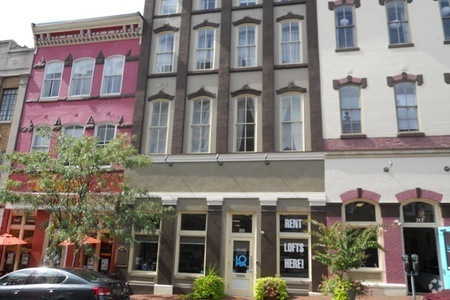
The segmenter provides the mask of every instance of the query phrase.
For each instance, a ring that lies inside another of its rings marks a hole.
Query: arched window
[[[102,95],[111,94],[120,94],[122,86],[122,81],[124,69],[124,65],[125,59],[123,56],[114,56],[106,59],[104,65],[102,85],[101,93]]]
[[[435,209],[434,205],[424,202],[419,201],[415,201],[402,206],[403,218],[403,223],[436,223]]]
[[[211,120],[211,99],[205,98],[200,98],[192,101],[191,132],[191,142],[190,151],[193,153],[208,153],[210,148],[210,142]]]
[[[64,63],[61,61],[54,61],[46,64],[44,77],[41,95],[43,98],[58,97],[61,83],[63,71]]]
[[[74,62],[72,68],[72,72],[70,84],[69,96],[89,96],[91,92],[91,88],[93,76],[95,59],[87,58],[85,59],[81,59]]]

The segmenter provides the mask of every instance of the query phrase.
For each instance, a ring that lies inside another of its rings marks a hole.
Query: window
[[[257,1],[256,3],[256,0],[239,0],[239,6],[243,6],[256,5]]]
[[[360,87],[357,85],[344,85],[339,88],[340,98],[341,118],[342,134],[357,133],[361,133],[361,118],[360,95]]]
[[[180,214],[179,246],[178,273],[195,273],[200,274],[204,273],[205,257],[206,217],[206,214]]]
[[[157,60],[156,65],[156,73],[165,73],[173,71],[174,47],[174,37],[175,37],[174,33],[164,33],[159,35],[158,39],[156,59]]]
[[[397,115],[398,129],[400,132],[405,131],[415,131],[419,130],[418,119],[418,114],[416,100],[416,96],[415,83],[406,81],[404,82],[399,82],[394,85],[396,104]]]
[[[163,14],[164,15],[177,13],[178,1],[176,0],[161,0],[161,14]]]
[[[136,241],[134,244],[134,255],[135,261],[133,266],[133,270],[152,271],[156,271],[157,264],[158,246],[158,236],[136,234],[135,237]]]
[[[403,212],[403,219],[405,223],[435,223],[435,211],[434,206],[428,203],[422,202],[412,202],[402,206]]]
[[[298,278],[309,278],[309,235],[308,216],[300,214],[283,214],[279,216],[279,232],[278,236],[279,248],[279,256],[278,263],[279,273],[281,277]]]
[[[439,0],[440,2],[440,6],[442,19],[444,32],[444,37],[445,41],[450,41],[450,0]]]
[[[57,97],[59,93],[64,65],[63,62],[57,61],[53,62],[47,63],[45,70],[43,85],[42,92],[41,96],[46,98],[49,97]]]
[[[116,126],[111,124],[105,124],[97,127],[96,136],[97,140],[98,138],[97,145],[100,146],[104,145],[108,143],[115,137],[116,131]]]
[[[90,95],[93,75],[94,65],[94,59],[81,59],[73,63],[72,71],[72,75],[71,79],[69,96],[86,96]]]
[[[64,135],[66,135],[75,138],[81,138],[84,134],[84,127],[79,125],[69,125],[64,127]]]
[[[388,24],[388,28],[389,34],[390,44],[404,44],[410,42],[410,37],[408,23],[408,18],[406,8],[406,4],[404,0],[392,0],[387,2],[386,1],[386,5]]]
[[[49,147],[50,143],[50,128],[45,126],[41,126],[36,128],[35,127],[33,138],[32,148],[31,151],[37,151],[48,152]]]
[[[207,99],[199,99],[192,102],[192,120],[191,131],[192,139],[191,148],[191,152],[196,153],[204,153],[209,152],[210,123],[211,109],[211,100]]]
[[[247,26],[243,26],[239,28],[238,47],[237,46],[238,60],[238,67],[252,67],[256,65],[256,27],[251,25]]]
[[[166,149],[168,129],[168,123],[169,103],[167,102],[158,101],[151,104],[151,110],[150,127],[149,131],[150,139],[149,154],[159,154],[166,153]]]
[[[354,11],[354,7],[351,5],[343,5],[336,7],[335,11],[336,29],[336,36],[337,48],[350,48],[355,47],[355,32]]]
[[[300,63],[300,22],[293,21],[291,22],[286,22],[281,25],[282,29],[282,39],[281,43],[282,59],[282,63],[285,64]]]
[[[20,270],[16,272],[13,274],[9,274],[4,277],[0,280],[0,286],[21,285],[23,285],[31,275],[34,271],[30,269],[26,269],[28,270]]]
[[[196,54],[197,57],[196,68],[200,70],[209,69],[213,69],[214,46],[214,29],[204,29],[199,31],[198,32],[198,38]]]
[[[215,9],[216,1],[214,0],[200,0],[199,10],[206,10]]]
[[[0,121],[10,121],[12,118],[14,111],[16,101],[17,97],[17,89],[4,89],[3,92],[0,109]]]
[[[302,105],[301,96],[298,94],[288,94],[281,97],[281,114],[282,146],[282,150],[287,151],[296,151],[303,150],[303,132]]]
[[[102,87],[102,94],[120,94],[121,90],[123,73],[124,69],[124,57],[120,56],[113,57],[105,59],[103,78]]]
[[[251,97],[242,97],[237,100],[236,119],[236,151],[240,152],[244,152],[255,151],[255,131],[256,127],[255,118],[255,99]]]
[[[353,224],[357,226],[362,228],[372,223],[373,225],[377,219],[377,213],[375,205],[368,202],[362,201],[356,201],[348,203],[344,206],[345,214],[345,221]],[[378,249],[368,249],[364,252],[368,255],[362,267],[369,268],[379,268],[379,258]]]

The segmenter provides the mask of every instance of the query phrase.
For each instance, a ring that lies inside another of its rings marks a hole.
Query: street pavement
[[[131,300],[175,300],[179,299],[179,295],[164,295],[142,294],[137,295],[131,295]],[[410,296],[371,296],[369,297],[358,298],[356,299],[373,300],[414,300],[414,297]],[[331,300],[331,296],[313,295],[315,296],[296,296],[291,299],[295,300]],[[224,300],[249,300],[252,298],[246,297],[229,297]],[[421,300],[421,295],[416,295],[416,300]]]

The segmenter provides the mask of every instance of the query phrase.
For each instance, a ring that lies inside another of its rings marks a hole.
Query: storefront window
[[[204,272],[205,258],[205,247],[207,215],[205,214],[194,213],[192,214],[180,214],[179,231],[178,264],[178,272],[183,273],[195,273],[200,274]]]
[[[133,270],[150,271],[156,271],[157,262],[158,244],[158,236],[142,235],[136,235],[135,237],[137,241],[134,245],[134,252],[135,262],[133,266]]]
[[[252,215],[233,215],[232,220],[232,232],[235,233],[251,233],[252,231]]]
[[[435,223],[435,210],[433,205],[423,202],[413,202],[403,206],[403,217],[405,223]]]
[[[279,273],[281,277],[300,278],[309,278],[309,230],[308,215],[298,214],[283,214],[279,216]]]

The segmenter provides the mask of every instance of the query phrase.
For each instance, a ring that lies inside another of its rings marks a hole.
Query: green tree
[[[100,145],[95,137],[73,138],[67,135],[53,133],[49,152],[36,151],[27,153],[19,152],[5,155],[5,159],[8,163],[3,165],[3,171],[10,173],[4,188],[0,189],[0,201],[24,205],[31,211],[39,209],[49,213],[49,223],[43,224],[47,235],[51,238],[46,254],[50,259],[55,255],[61,242],[69,240],[76,246],[72,265],[76,267],[80,250],[89,246],[82,243],[87,237],[100,232],[108,232],[111,238],[118,237],[129,243],[134,241],[133,230],[153,234],[158,229],[160,220],[171,215],[172,210],[164,207],[157,201],[149,196],[148,191],[134,188],[126,181],[126,171],[151,165],[150,157],[137,153],[126,135],[119,135],[106,144]]]

